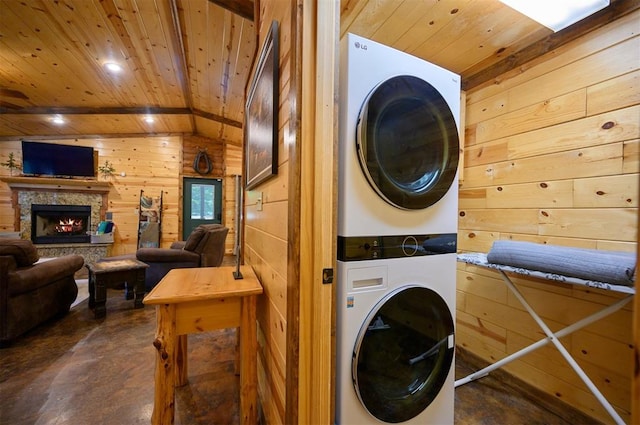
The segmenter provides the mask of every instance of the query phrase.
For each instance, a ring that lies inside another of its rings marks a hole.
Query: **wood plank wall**
[[[140,190],[144,190],[145,194],[156,197],[163,191],[163,213],[161,246],[168,247],[173,241],[182,239],[181,227],[182,207],[182,177],[223,178],[223,223],[231,229],[226,242],[226,253],[232,254],[235,229],[235,190],[234,175],[241,173],[242,150],[241,141],[223,142],[199,136],[183,136],[171,136],[151,136],[147,137],[105,138],[87,138],[46,140],[47,143],[71,144],[94,147],[98,152],[100,166],[107,160],[113,164],[116,171],[114,176],[107,180],[111,183],[108,211],[113,212],[113,219],[116,224],[116,231],[110,255],[133,254],[137,247],[138,211]],[[14,231],[14,213],[11,203],[11,191],[5,183],[0,182],[0,232]],[[198,147],[206,148],[214,164],[214,169],[210,175],[202,176],[194,171],[192,166]],[[4,163],[11,151],[21,162],[21,150],[20,141],[7,141],[0,143],[0,162]],[[0,176],[10,176],[8,168],[0,167]]]
[[[263,296],[259,297],[257,309],[258,327],[258,384],[259,400],[267,423],[285,423],[286,369],[287,331],[288,239],[288,197],[289,165],[288,146],[295,142],[290,127],[296,123],[290,123],[290,75],[293,67],[290,61],[292,9],[290,3],[277,0],[260,0],[258,17],[259,51],[263,44],[273,20],[279,21],[279,88],[280,94],[278,144],[278,172],[276,176],[245,194],[245,263],[252,266],[264,288]],[[257,209],[257,201],[262,198],[262,210]]]
[[[460,188],[459,247],[462,251],[488,252],[494,240],[508,239],[586,248],[635,252],[637,237],[640,126],[640,13],[635,12],[487,84],[467,93],[464,180]],[[541,338],[542,333],[495,273],[459,264],[457,287],[457,344],[489,361],[495,361]],[[626,421],[630,420],[633,341],[632,336],[632,306],[561,340]],[[506,366],[507,371],[605,423],[612,420],[554,348],[546,347]],[[603,291],[587,290],[528,279],[515,279],[522,291],[553,329],[557,330],[621,297]]]
[[[194,135],[185,135],[183,139],[183,177],[196,178],[222,178],[224,175],[224,143],[218,140],[214,140],[206,137]],[[211,172],[207,174],[201,174],[195,171],[193,166],[195,158],[199,151],[204,151],[208,156],[212,164],[213,168]]]
[[[14,232],[14,212],[11,199],[11,191],[6,183],[0,181],[0,232]],[[20,141],[9,141],[5,142],[0,142],[0,163],[4,163],[8,161],[8,157],[10,153],[13,153],[16,160],[21,164],[21,145]],[[11,176],[10,170],[4,166],[0,166],[0,176]],[[17,177],[22,170],[16,170],[13,175]]]
[[[165,137],[84,138],[53,140],[46,140],[47,143],[55,143],[91,146],[98,151],[99,165],[103,165],[107,160],[114,166],[116,173],[107,180],[111,182],[108,210],[112,212],[116,229],[111,255],[134,253],[137,245],[138,217],[137,210],[139,203],[140,190],[144,190],[146,195],[156,197],[163,193],[162,239],[161,246],[169,246],[171,242],[180,239],[178,232],[179,222],[179,194],[182,159],[182,136],[169,136]],[[12,207],[5,201],[11,195],[8,186],[3,183],[0,187],[0,200],[2,207],[0,214],[0,230],[8,230],[13,228],[13,212],[6,214]],[[0,144],[0,158],[5,158],[9,151],[21,156],[20,141],[4,142]],[[0,172],[9,175],[4,167]]]
[[[182,156],[183,160],[182,177],[210,179],[222,179],[223,203],[223,212],[222,223],[229,228],[229,233],[225,242],[225,252],[229,255],[233,253],[236,230],[235,225],[235,184],[234,175],[241,174],[242,166],[242,155],[241,140],[228,142],[197,135],[184,135],[183,140]],[[213,167],[211,172],[203,175],[195,171],[193,166],[195,158],[200,150],[204,150],[211,160]],[[180,212],[179,217],[182,218],[183,204],[183,189],[181,183],[179,200]],[[180,219],[180,235],[183,235],[182,219]]]

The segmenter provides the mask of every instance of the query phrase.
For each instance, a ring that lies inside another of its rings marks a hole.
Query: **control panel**
[[[342,261],[355,261],[396,258],[456,253],[457,247],[457,233],[448,233],[446,234],[414,235],[386,236],[376,236],[338,237],[338,247],[337,260]]]

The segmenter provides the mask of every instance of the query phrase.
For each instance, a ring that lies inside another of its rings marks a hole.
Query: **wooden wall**
[[[11,191],[6,183],[0,181],[0,232],[14,232],[14,212],[11,199]],[[8,159],[9,154],[13,152],[15,159],[21,163],[21,145],[19,141],[9,141],[7,142],[0,142],[0,163],[5,163]],[[0,176],[11,176],[10,170],[4,166],[0,166]],[[21,170],[16,170],[13,175],[18,176]]]
[[[183,140],[182,158],[183,166],[182,171],[183,177],[196,178],[222,178],[224,175],[224,143],[219,140],[213,140],[206,137],[194,135],[184,135]],[[194,161],[199,151],[204,151],[207,155],[212,163],[213,168],[211,172],[207,174],[201,174],[194,170]]]
[[[287,325],[288,203],[289,160],[288,147],[293,142],[290,128],[294,123],[290,122],[289,84],[292,65],[290,61],[292,9],[289,2],[274,0],[261,0],[258,17],[259,51],[263,44],[273,20],[279,21],[279,90],[280,94],[278,144],[278,172],[276,176],[245,194],[245,263],[252,266],[264,288],[264,293],[258,302],[258,368],[259,400],[267,423],[285,423]],[[257,201],[262,198],[262,210],[258,208]]]
[[[91,146],[98,151],[99,165],[103,165],[108,160],[115,168],[114,176],[107,178],[111,185],[108,210],[112,212],[116,230],[110,255],[117,255],[135,252],[137,244],[138,218],[137,209],[139,205],[140,190],[144,190],[146,195],[156,197],[163,193],[162,237],[161,246],[169,246],[171,242],[181,239],[178,232],[179,220],[179,193],[182,158],[182,136],[168,136],[162,137],[92,138],[85,138],[54,140],[46,140],[47,143],[58,143]],[[0,215],[0,231],[13,230],[13,211],[9,202],[10,190],[6,184],[0,183],[0,204],[2,208]],[[9,151],[21,157],[20,141],[14,142],[1,142],[0,147],[0,158],[4,161]],[[4,175],[9,175],[7,168],[1,168],[0,172]]]
[[[146,195],[156,197],[163,193],[163,209],[161,246],[168,247],[173,241],[182,239],[181,227],[182,207],[182,177],[223,178],[223,223],[231,228],[226,243],[226,253],[232,254],[235,229],[234,225],[235,197],[233,175],[241,173],[241,153],[240,142],[222,142],[199,136],[177,136],[170,136],[58,139],[45,142],[91,146],[98,151],[99,165],[103,165],[107,159],[115,168],[114,176],[107,179],[111,184],[108,211],[112,211],[116,229],[111,255],[129,254],[135,252],[137,244],[138,218],[137,212],[140,190],[144,190]],[[5,183],[0,182],[0,232],[14,231],[14,212],[11,205],[11,191]],[[214,164],[214,169],[210,175],[202,176],[193,170],[192,165],[198,147],[206,148]],[[13,152],[17,159],[21,160],[21,147],[19,141],[0,142],[0,163],[6,162],[9,153]],[[6,167],[0,167],[0,176],[9,176],[10,172]],[[229,167],[225,164],[228,157]]]
[[[462,251],[488,252],[494,240],[507,239],[607,250],[636,251],[637,232],[640,135],[640,36],[638,32],[640,13],[635,12],[487,84],[467,93],[464,180],[460,188],[459,247]],[[495,361],[541,338],[543,334],[495,273],[460,264],[457,285],[457,344],[489,361]],[[561,340],[626,421],[630,420],[632,364],[632,305]],[[507,371],[603,422],[610,423],[611,419],[555,349],[548,346],[506,366]],[[515,279],[522,291],[553,329],[557,330],[621,297],[604,291],[583,289],[528,279]]]
[[[223,199],[222,204],[223,212],[222,223],[229,228],[229,233],[225,242],[225,251],[228,255],[233,253],[236,230],[235,225],[235,185],[234,174],[241,174],[242,166],[241,141],[229,142],[196,135],[185,135],[183,139],[182,158],[183,165],[182,170],[182,177],[193,178],[222,179],[222,189]],[[194,170],[194,159],[200,150],[205,150],[211,161],[214,169],[208,174],[202,175]],[[183,217],[183,193],[181,181],[179,205],[180,209],[179,217]],[[182,220],[180,220],[180,235],[183,236]]]

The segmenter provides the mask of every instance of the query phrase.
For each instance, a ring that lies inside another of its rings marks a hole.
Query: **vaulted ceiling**
[[[183,132],[236,142],[242,140],[244,94],[257,48],[253,0],[0,0],[0,140],[36,136],[162,134]],[[618,0],[596,15],[557,34],[494,0],[341,0],[341,35],[352,32],[397,48],[461,74],[465,88],[480,84],[595,27],[602,25],[639,7],[639,0]],[[117,74],[105,69],[106,62],[117,62],[124,68]],[[65,125],[57,125],[51,120],[56,116],[63,117]],[[292,0],[275,0],[284,7],[291,6]],[[156,122],[149,124],[142,119],[152,115]]]
[[[0,77],[1,95],[0,136],[60,134],[117,134],[194,132],[220,139],[241,140],[245,86],[254,55],[257,38],[253,22],[253,2],[233,2],[249,5],[247,18],[208,0],[25,0],[0,0]],[[124,68],[118,73],[109,72],[104,65],[113,61]],[[62,116],[67,123],[58,126],[51,121],[54,116]],[[156,118],[153,124],[143,120],[150,116]]]

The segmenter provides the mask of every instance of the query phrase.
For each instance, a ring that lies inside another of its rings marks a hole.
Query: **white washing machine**
[[[336,423],[345,425],[387,423],[434,424],[454,424],[454,372],[455,271],[456,253],[438,255],[346,262],[338,267],[338,304],[336,412]]]
[[[457,75],[409,55],[349,33],[341,42],[339,174],[338,212],[336,424],[394,423],[453,424],[455,292],[457,221],[457,170],[459,151],[460,80]]]

